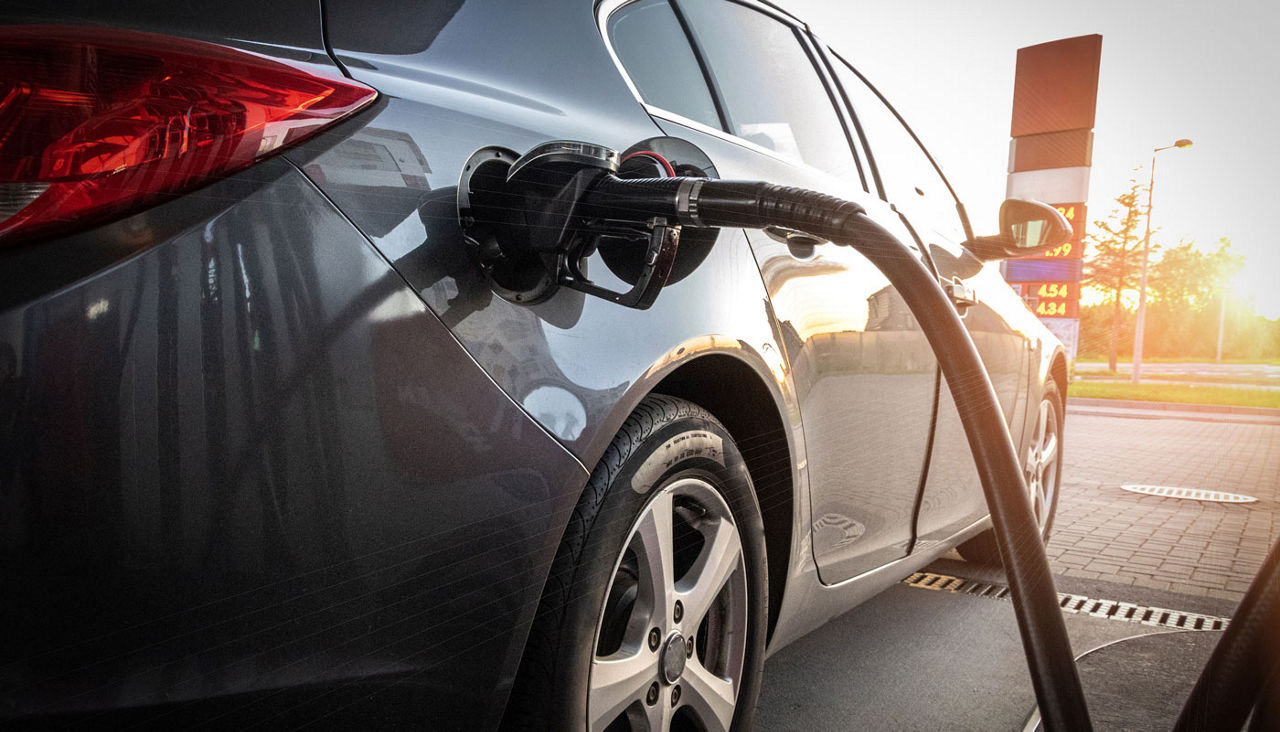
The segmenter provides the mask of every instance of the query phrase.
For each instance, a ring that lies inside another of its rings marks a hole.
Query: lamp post
[[[1143,256],[1139,290],[1139,302],[1136,319],[1132,365],[1132,383],[1136,384],[1140,383],[1145,325],[1145,319],[1151,231],[1151,215],[1156,155],[1160,151],[1175,148],[1189,148],[1193,143],[1188,139],[1180,139],[1171,145],[1154,148],[1150,169],[1150,179],[1148,191],[1148,204],[1146,214],[1146,228],[1143,247]]]

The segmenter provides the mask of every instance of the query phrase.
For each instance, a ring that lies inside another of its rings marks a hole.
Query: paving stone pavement
[[[1047,551],[1055,574],[1107,581],[1239,602],[1270,547],[1280,536],[1280,425],[1184,419],[1156,419],[1084,414],[1067,409],[1062,489],[1054,529]],[[1121,484],[1147,484],[1226,491],[1254,496],[1260,500],[1251,504],[1220,504],[1133,494],[1120,489]]]

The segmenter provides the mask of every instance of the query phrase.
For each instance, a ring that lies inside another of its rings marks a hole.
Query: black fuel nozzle
[[[679,244],[679,229],[672,206],[646,204],[656,199],[645,185],[627,188],[646,181],[624,181],[616,176],[620,158],[614,150],[588,143],[556,140],[536,147],[522,156],[501,148],[484,148],[468,159],[459,187],[459,216],[469,250],[497,294],[516,303],[533,304],[549,298],[562,285],[629,307],[649,308],[667,281]],[[613,247],[625,244],[643,251],[630,291],[620,292],[601,287],[587,278],[584,261],[606,239]],[[657,179],[662,185],[681,179]]]
[[[811,191],[751,181],[720,181],[694,175],[636,178],[619,177],[620,155],[604,146],[572,141],[556,141],[539,145],[522,156],[501,148],[482,148],[468,161],[459,188],[459,214],[470,250],[498,295],[523,304],[541,302],[562,285],[630,307],[649,308],[670,276],[679,245],[681,227],[786,227],[831,241],[847,243],[851,225],[863,209],[854,203]],[[627,277],[632,289],[623,293],[598,286],[587,277],[584,262],[602,243],[637,251],[640,259]]]

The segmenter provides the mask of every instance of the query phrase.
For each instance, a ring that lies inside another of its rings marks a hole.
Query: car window
[[[641,0],[623,6],[608,18],[607,31],[612,47],[643,100],[647,103],[717,129],[723,129],[703,73],[677,17],[667,0]]]
[[[908,217],[916,227],[929,226],[956,243],[964,240],[963,229],[957,212],[955,199],[919,144],[893,112],[866,83],[837,57],[833,64],[837,79],[848,98],[876,165],[876,169],[884,190],[884,198]]]
[[[849,141],[829,94],[804,46],[792,27],[758,11],[727,1],[677,3],[687,20],[696,45],[706,63],[732,133],[791,159],[861,183]]]

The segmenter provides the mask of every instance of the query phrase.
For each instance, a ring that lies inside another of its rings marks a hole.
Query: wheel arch
[[[1044,381],[1051,380],[1057,385],[1057,393],[1062,394],[1062,408],[1066,409],[1066,385],[1068,385],[1070,376],[1066,364],[1066,355],[1061,348],[1055,348],[1048,364],[1048,374],[1044,377]]]
[[[771,639],[781,607],[791,554],[794,529],[795,489],[792,470],[792,449],[777,401],[764,379],[743,359],[721,353],[713,353],[689,359],[661,377],[648,392],[678,397],[699,405],[711,413],[724,425],[738,446],[752,480],[761,510],[765,532],[769,590],[769,611],[768,634]]]
[[[1066,357],[1062,350],[1057,349],[1052,357],[1049,370],[1049,378],[1055,381],[1061,395],[1065,403],[1068,385],[1068,370]]]

